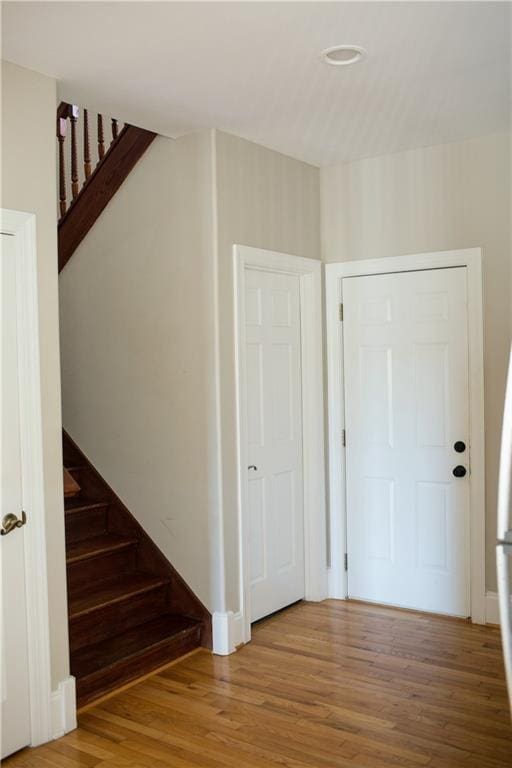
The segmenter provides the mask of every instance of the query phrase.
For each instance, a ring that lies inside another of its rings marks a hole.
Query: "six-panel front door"
[[[370,601],[462,616],[470,615],[469,588],[469,453],[467,304],[465,267],[347,278],[343,280],[344,321],[343,325],[346,429],[348,596]]]
[[[251,620],[255,621],[304,597],[305,588],[302,441],[300,288],[299,277],[246,268],[245,275],[245,362],[248,475],[248,508],[246,512],[251,594]]]

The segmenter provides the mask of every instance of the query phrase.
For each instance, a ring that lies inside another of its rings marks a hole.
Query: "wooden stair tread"
[[[90,538],[69,543],[67,546],[67,555],[66,559],[68,564],[79,562],[91,558],[137,544],[138,539],[134,537],[129,537],[118,535],[111,533],[107,533]]]
[[[79,485],[66,468],[63,468],[63,474],[64,494],[65,498],[75,497],[81,490]]]
[[[136,572],[137,573],[126,574],[102,581],[79,590],[69,598],[69,621],[76,619],[103,607],[131,599],[135,596],[162,586],[169,582],[167,578]]]
[[[76,652],[73,657],[72,672],[78,679],[82,679],[86,676],[105,670],[119,662],[126,662],[170,643],[174,640],[179,640],[198,631],[202,625],[199,621],[175,614],[165,614],[157,618],[94,645],[90,645]]]
[[[94,510],[109,507],[109,501],[101,501],[85,498],[81,496],[74,497],[65,499],[65,514],[83,512],[89,510]]]

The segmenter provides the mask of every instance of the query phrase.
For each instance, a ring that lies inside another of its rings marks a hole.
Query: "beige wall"
[[[55,80],[2,61],[2,207],[36,213],[40,338],[41,348],[44,484],[46,512],[51,646],[51,673],[53,688],[69,674],[68,650],[62,468],[58,310],[56,191],[55,134],[56,86]]]
[[[319,258],[319,169],[231,136],[214,131],[188,135],[175,141],[159,137],[142,158],[62,272],[60,280],[64,425],[200,598],[210,610],[238,610],[238,536],[236,516],[233,289],[232,280],[232,243],[239,243]]]
[[[479,246],[483,248],[485,377],[486,458],[486,577],[488,590],[496,590],[494,546],[496,495],[502,406],[511,326],[510,179],[510,141],[506,133],[473,140],[399,153],[321,170],[322,248],[325,261],[373,258]]]
[[[213,380],[212,175],[211,134],[207,131],[175,140],[158,137],[145,153],[60,275],[60,296],[64,426],[199,597],[211,610],[219,590],[217,560],[212,537],[215,491],[213,428],[214,400]]]
[[[236,487],[236,422],[235,393],[233,267],[232,244],[242,244],[312,258],[320,258],[319,170],[312,166],[240,138],[216,131],[218,238],[220,373],[220,407],[222,418],[222,506],[223,510],[227,609],[236,611],[239,607],[238,537]]]

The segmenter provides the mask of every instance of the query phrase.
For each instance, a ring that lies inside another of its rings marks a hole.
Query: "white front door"
[[[245,368],[247,456],[248,460],[248,508],[246,512],[251,593],[251,620],[255,621],[304,597],[305,590],[302,437],[300,288],[299,277],[246,268],[245,275]]]
[[[347,503],[348,591],[351,598],[461,616],[470,615],[469,584],[469,407],[466,268],[453,268],[348,278],[343,279]]]
[[[0,753],[1,759],[27,745],[30,740],[29,682],[28,673],[27,611],[25,591],[24,538],[25,528],[14,528],[8,535],[1,535],[0,543],[1,608],[0,612],[1,712]],[[6,515],[12,514],[20,518],[22,513],[19,403],[18,384],[18,365],[16,279],[14,237],[1,234],[1,267],[0,271],[1,291],[1,385],[0,499],[0,521],[4,520]]]

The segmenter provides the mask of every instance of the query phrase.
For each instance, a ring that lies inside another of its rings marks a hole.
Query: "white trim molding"
[[[238,647],[244,643],[244,630],[243,617],[240,612],[214,612],[212,618],[212,649],[214,654],[219,655],[228,655],[236,651]]]
[[[31,745],[35,746],[50,741],[53,737],[51,676],[46,535],[46,516],[44,490],[40,356],[36,238],[36,218],[34,214],[0,209],[0,227],[2,232],[14,236],[16,257],[17,308],[19,393],[20,401],[20,434],[22,489],[22,503],[28,522],[24,529],[25,570],[27,613],[28,655],[30,699]]]
[[[486,593],[486,624],[500,625],[500,619],[499,602],[498,593],[490,591]]]
[[[484,432],[483,329],[482,275],[481,264],[482,253],[480,248],[458,250],[394,257],[331,263],[326,265],[326,314],[327,336],[329,452],[329,510],[331,551],[329,577],[329,596],[341,599],[347,598],[347,580],[344,568],[344,555],[347,551],[345,487],[345,454],[341,437],[345,425],[343,369],[343,345],[342,324],[339,318],[339,305],[342,301],[343,279],[347,277],[458,267],[467,267],[468,307],[469,387],[471,469],[470,478],[470,574],[471,618],[474,623],[487,623],[485,579],[485,467]]]
[[[52,739],[56,739],[77,728],[76,703],[76,695],[75,678],[70,676],[59,683],[58,688],[51,694],[51,717]]]
[[[327,577],[325,482],[323,378],[322,341],[322,264],[316,260],[235,244],[233,252],[235,319],[235,343],[237,410],[237,452],[239,556],[240,566],[240,613],[243,624],[242,642],[249,642],[251,636],[250,587],[248,545],[245,512],[247,508],[246,431],[244,408],[244,353],[243,330],[245,314],[245,270],[252,269],[299,276],[300,286],[301,340],[303,417],[304,515],[305,567],[305,600],[318,601],[325,599],[328,593]]]

